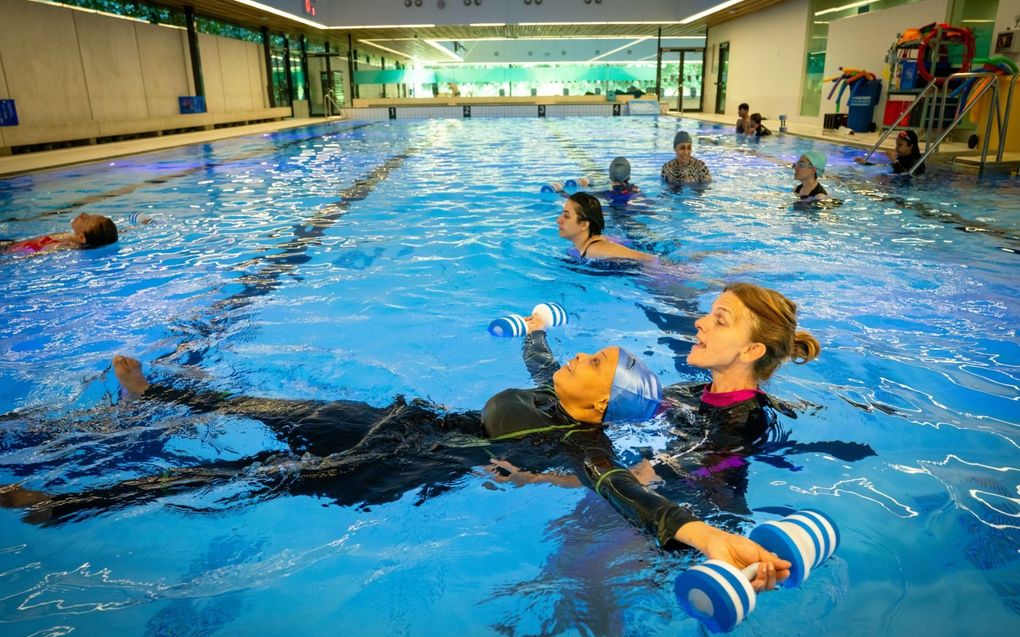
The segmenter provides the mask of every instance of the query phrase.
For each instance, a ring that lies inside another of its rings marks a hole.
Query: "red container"
[[[910,116],[899,117],[911,106],[913,100],[888,100],[886,103],[883,120],[884,126],[900,126],[905,127],[910,126],[909,120]]]

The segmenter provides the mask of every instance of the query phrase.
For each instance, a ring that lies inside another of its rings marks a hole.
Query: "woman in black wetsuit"
[[[43,525],[64,522],[83,512],[121,507],[237,478],[240,474],[263,485],[265,492],[285,487],[290,493],[326,496],[346,505],[370,505],[391,501],[416,488],[423,499],[447,489],[453,481],[493,458],[504,459],[534,476],[553,466],[571,465],[576,475],[626,515],[655,535],[661,545],[684,544],[740,567],[761,561],[755,589],[770,588],[787,574],[789,566],[751,541],[703,523],[688,510],[643,485],[632,471],[619,464],[602,423],[645,420],[665,408],[668,418],[696,394],[686,387],[670,387],[663,393],[657,377],[626,350],[609,346],[593,355],[579,354],[561,368],[547,346],[541,318],[531,317],[523,355],[537,389],[508,389],[491,398],[480,412],[448,413],[425,401],[398,401],[382,409],[356,402],[291,401],[241,397],[148,384],[137,360],[117,356],[113,364],[123,388],[144,398],[187,405],[192,411],[234,414],[261,420],[287,442],[294,454],[269,452],[250,458],[176,470],[81,493],[51,495],[11,486],[0,488],[0,506],[27,508],[25,520]],[[777,293],[745,284],[731,287],[714,304],[712,314],[698,321],[698,343],[690,355],[692,364],[712,370],[713,380],[698,397],[700,409],[708,411],[727,436],[757,437],[767,421],[771,401],[757,390],[757,379],[766,377],[790,354],[805,361],[817,355],[817,342],[804,332],[778,339],[757,327],[774,324],[775,316],[757,313],[755,301],[743,302],[749,292],[784,300],[787,323],[778,332],[795,328],[794,305]],[[760,333],[768,342],[751,342]],[[489,445],[478,445],[478,438],[488,439]]]

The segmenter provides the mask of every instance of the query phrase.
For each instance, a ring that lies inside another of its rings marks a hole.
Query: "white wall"
[[[799,111],[801,88],[805,73],[809,0],[793,0],[786,3],[710,28],[707,35],[704,110],[710,113],[715,111],[718,47],[719,43],[730,42],[729,67],[725,112],[736,119],[737,105],[742,102],[748,102],[753,110],[774,121],[780,113],[795,119]]]
[[[883,80],[883,98],[887,95],[889,84],[886,61],[886,56],[891,45],[906,28],[923,26],[932,22],[944,22],[947,14],[947,0],[925,0],[920,2],[848,17],[833,21],[829,24],[825,62],[825,78],[840,75],[839,66],[869,70]],[[827,82],[823,87],[822,101],[818,120],[820,125],[826,112],[834,112],[835,100],[826,100],[833,84]],[[847,113],[849,95],[847,90],[843,96],[840,112]],[[880,122],[884,99],[875,110],[875,120]]]
[[[1020,17],[1020,0],[999,0],[996,19],[995,34],[1008,30],[1013,30],[1017,17]],[[1020,53],[1005,54],[1020,65]],[[994,52],[994,38],[991,46]],[[1020,37],[1020,34],[1013,37],[1015,38]],[[990,54],[995,55],[991,51]]]

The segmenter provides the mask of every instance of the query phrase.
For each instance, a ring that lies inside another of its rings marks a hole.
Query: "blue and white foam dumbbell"
[[[750,583],[756,575],[758,564],[753,564],[741,570],[721,560],[709,560],[680,574],[675,581],[675,592],[679,605],[690,615],[698,619],[713,632],[729,632],[755,609],[756,596]],[[838,528],[832,518],[819,511],[810,509],[797,512],[779,520],[763,523],[751,531],[750,538],[779,557],[792,563],[790,577],[784,582],[785,586],[800,586],[809,576],[811,571],[834,553],[840,541]]]
[[[488,327],[489,334],[500,337],[517,337],[525,335],[528,331],[525,319],[516,313],[491,321]],[[537,304],[531,313],[539,315],[546,327],[555,327],[563,325],[569,321],[566,311],[560,304],[553,302]]]

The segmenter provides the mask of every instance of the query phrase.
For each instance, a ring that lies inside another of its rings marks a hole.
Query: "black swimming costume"
[[[899,157],[891,164],[894,174],[900,174],[908,172],[916,163],[920,162],[916,170],[913,174],[916,176],[924,174],[926,168],[925,163],[920,161],[921,157],[920,153],[905,158]]]
[[[795,194],[799,195],[801,199],[806,199],[819,196],[820,195],[827,195],[828,193],[819,182],[815,187],[810,193],[806,194],[801,194],[801,190],[804,184],[798,184],[794,189]]]

